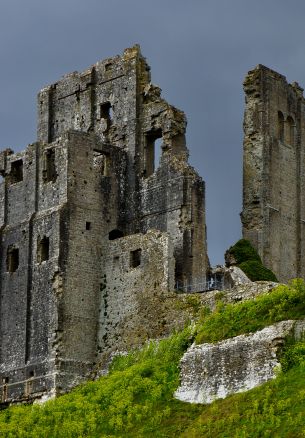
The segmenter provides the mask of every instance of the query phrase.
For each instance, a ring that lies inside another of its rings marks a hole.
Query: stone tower
[[[2,403],[33,398],[65,391],[89,375],[102,353],[118,346],[123,349],[138,345],[148,337],[160,336],[166,332],[166,315],[161,322],[156,297],[174,292],[176,282],[198,284],[204,281],[207,268],[204,191],[204,183],[187,161],[188,151],[185,142],[186,119],[183,113],[162,99],[161,90],[150,82],[150,70],[136,45],[119,56],[99,62],[83,72],[69,74],[56,83],[41,90],[38,96],[38,140],[23,152],[15,153],[8,149],[0,153],[0,170],[4,179],[0,186],[1,257],[0,302],[0,370]],[[158,139],[162,142],[160,164],[156,163],[155,155]]]
[[[303,96],[303,89],[296,83],[288,84],[285,77],[266,67],[258,65],[255,69],[249,72],[245,79],[244,86],[246,97],[246,104],[244,120],[244,132],[243,207],[242,218],[244,238],[249,239],[258,251],[265,265],[274,271],[280,281],[286,281],[295,277],[305,278],[305,130],[305,104]]]

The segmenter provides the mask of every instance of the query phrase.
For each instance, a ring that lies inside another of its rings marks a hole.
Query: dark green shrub
[[[226,256],[229,255],[233,255],[238,265],[243,262],[250,260],[256,260],[261,263],[261,259],[255,248],[251,245],[250,241],[249,241],[245,239],[241,239],[238,241],[232,246],[227,250]]]
[[[226,261],[227,264],[234,263],[241,269],[243,270],[250,280],[255,281],[272,281],[276,282],[278,281],[274,273],[263,265],[260,257],[255,248],[251,245],[250,241],[244,239],[240,239],[236,244],[230,247],[227,251],[225,255]]]
[[[250,280],[255,281],[271,281],[276,282],[278,281],[274,273],[263,265],[262,263],[256,260],[248,260],[239,264],[239,268],[247,275]]]

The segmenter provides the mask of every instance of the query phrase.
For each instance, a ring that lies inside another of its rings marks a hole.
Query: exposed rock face
[[[238,285],[244,284],[248,284],[252,283],[251,281],[247,276],[239,267],[235,266],[231,266],[228,270],[228,272],[232,280],[233,284]]]
[[[223,398],[231,394],[246,391],[276,377],[276,370],[280,365],[277,354],[288,336],[293,336],[299,340],[304,333],[305,329],[305,320],[299,321],[288,320],[277,323],[253,334],[239,336],[213,344],[192,345],[181,359],[181,384],[174,395],[178,400],[194,403],[210,403],[219,398]]]

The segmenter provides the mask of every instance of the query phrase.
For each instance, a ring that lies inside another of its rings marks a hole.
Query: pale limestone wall
[[[290,320],[277,323],[253,334],[239,336],[213,344],[192,345],[184,355],[180,362],[181,370],[181,383],[174,396],[179,400],[193,403],[210,403],[219,398],[224,398],[229,395],[249,390],[275,378],[280,366],[278,354],[286,339],[291,336],[299,340],[304,335],[305,327],[305,321],[294,321]]]

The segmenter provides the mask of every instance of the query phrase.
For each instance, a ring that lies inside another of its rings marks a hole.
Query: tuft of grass
[[[221,302],[217,303],[216,311],[209,315],[204,317],[198,325],[196,339],[196,343],[211,342],[215,342],[245,333],[254,332],[274,323],[280,321],[287,319],[297,319],[305,316],[305,288],[304,281],[300,279],[295,279],[288,285],[279,285],[270,293],[256,297],[255,299],[235,304],[225,304]]]
[[[77,388],[70,393],[48,402],[41,406],[37,405],[29,406],[14,406],[0,413],[0,437],[37,437],[41,438],[60,437],[89,437],[136,436],[138,428],[142,429],[143,436],[146,436],[164,420],[170,417],[172,412],[169,402],[179,383],[179,361],[182,355],[192,340],[191,328],[189,328],[159,342],[151,342],[141,350],[133,352],[125,356],[115,358],[108,376],[103,377],[95,382],[89,382]]]
[[[304,367],[299,365],[292,368],[285,374],[281,374],[274,380],[247,392],[230,396],[223,400],[219,400],[207,406],[202,406],[202,411],[195,420],[189,423],[187,428],[178,437],[193,438],[197,437],[214,438],[249,438],[269,438],[273,437],[282,438],[305,437],[305,386]]]
[[[232,395],[223,400],[216,401],[210,405],[193,405],[173,399],[173,394],[179,383],[179,361],[184,352],[193,340],[193,329],[189,328],[159,342],[151,342],[142,349],[131,353],[126,356],[116,357],[111,367],[110,373],[96,381],[87,383],[75,389],[71,393],[39,406],[15,406],[0,412],[0,438],[81,438],[122,437],[126,438],[205,437],[292,437],[305,436],[305,341],[287,343],[280,358],[283,370],[276,379],[246,393]],[[200,335],[205,339],[219,340],[232,335],[249,332],[283,319],[294,319],[305,316],[305,288],[303,280],[294,280],[290,285],[278,287],[270,293],[254,300],[227,306],[219,302],[217,311],[211,314],[204,308],[199,312],[202,319],[198,327],[197,339]]]

